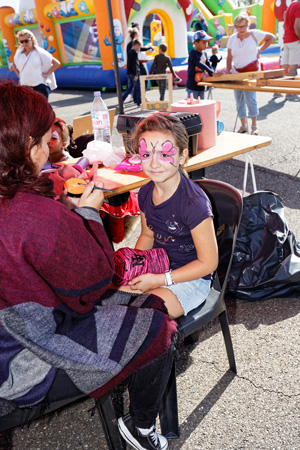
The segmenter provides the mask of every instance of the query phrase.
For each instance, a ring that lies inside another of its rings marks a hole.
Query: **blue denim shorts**
[[[180,283],[168,286],[161,286],[172,291],[177,297],[184,311],[184,315],[187,315],[190,311],[194,309],[203,303],[207,297],[210,290],[211,282],[212,281],[201,278],[194,280]]]

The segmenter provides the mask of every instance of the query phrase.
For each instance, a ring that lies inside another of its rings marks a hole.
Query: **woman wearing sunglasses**
[[[235,33],[229,37],[227,45],[228,50],[227,61],[227,70],[228,74],[234,73],[258,71],[260,66],[259,59],[262,52],[273,43],[275,36],[271,33],[256,29],[250,29],[250,20],[247,13],[240,13],[235,17],[234,22]],[[252,91],[244,91],[236,90],[234,93],[238,115],[240,119],[241,123],[238,133],[248,133],[246,105],[248,110],[248,117],[251,118],[251,135],[258,135],[257,122],[258,110],[256,98],[256,92]]]
[[[50,91],[57,87],[54,72],[60,65],[59,61],[53,57],[50,53],[38,46],[36,38],[32,32],[26,29],[18,31],[17,36],[19,47],[14,57],[13,67],[18,76],[21,85],[31,86],[36,91],[44,95],[48,99]]]

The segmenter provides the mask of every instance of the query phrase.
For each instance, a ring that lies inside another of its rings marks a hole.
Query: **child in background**
[[[139,214],[138,202],[135,191],[131,191],[127,193],[120,194],[104,200],[100,209],[100,214],[102,218],[105,229],[110,240],[116,243],[121,242],[128,234],[134,225]],[[53,164],[71,159],[73,157],[80,157],[88,142],[94,139],[93,135],[89,134],[78,137],[75,142],[73,139],[73,127],[69,125],[62,119],[56,118],[51,130],[51,138],[49,142],[49,158],[43,170],[51,169]],[[49,176],[54,183],[54,191],[58,199],[62,192],[65,180],[70,178],[77,177],[83,178],[89,181],[89,178],[86,172],[82,174],[71,165],[64,165]],[[69,152],[65,149],[69,141],[70,143],[67,148]]]
[[[128,95],[132,93],[134,101],[139,108],[141,102],[140,81],[140,66],[138,58],[138,52],[140,51],[142,44],[139,39],[135,39],[132,43],[132,47],[128,54],[127,66],[127,70],[128,86],[126,90],[122,96],[123,102],[125,101]]]
[[[72,134],[73,136],[73,127],[70,125],[67,126],[65,121],[61,119],[56,118],[54,123],[51,129],[51,138],[48,144],[49,148],[49,156],[47,161],[46,166],[70,159],[70,155],[66,149],[66,147],[70,139],[73,143]]]
[[[212,48],[212,54],[210,58],[210,62],[212,67],[214,71],[216,71],[217,65],[222,59],[222,57],[221,55],[219,59],[217,56],[217,52],[218,54],[219,49],[217,45],[214,45]]]
[[[206,298],[210,289],[212,272],[216,269],[218,262],[218,253],[214,229],[211,205],[209,199],[201,188],[187,177],[182,169],[188,157],[188,137],[185,127],[178,118],[158,113],[149,116],[139,123],[133,134],[133,146],[140,155],[143,171],[151,180],[140,189],[138,196],[141,218],[142,229],[135,248],[141,250],[163,247],[167,251],[170,261],[171,270],[163,274],[146,274],[133,278],[129,284],[130,289],[153,293],[160,296],[165,302],[170,318],[176,318],[199,306]]]
[[[221,75],[222,73],[215,74],[213,68],[212,68],[205,50],[207,47],[207,42],[212,39],[203,29],[202,31],[198,31],[194,34],[193,41],[194,49],[192,49],[189,55],[188,64],[188,71],[186,87],[187,94],[188,98],[193,94],[194,98],[199,98],[203,100],[204,96],[205,86],[198,86],[198,84],[205,76],[205,72],[210,76],[217,75]]]
[[[169,67],[172,74],[173,74],[175,82],[180,82],[181,80],[175,73],[172,65],[171,58],[166,55],[167,48],[167,44],[163,43],[159,46],[159,54],[155,56],[155,57],[150,70],[150,74],[154,73],[157,74],[166,74],[167,67]],[[164,100],[165,93],[167,85],[167,80],[165,79],[163,80],[157,80],[159,88],[160,96],[160,101]]]

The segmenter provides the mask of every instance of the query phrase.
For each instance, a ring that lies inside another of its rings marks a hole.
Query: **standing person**
[[[30,86],[37,92],[41,93],[48,99],[50,91],[57,87],[54,72],[60,65],[60,62],[48,52],[40,47],[39,47],[36,39],[33,33],[30,30],[24,29],[18,32],[17,36],[19,47],[14,57],[13,68],[17,75],[18,75],[20,84]]]
[[[130,40],[127,45],[126,49],[128,58],[128,54],[132,47],[133,41],[136,39],[140,39],[142,44],[143,38],[140,38],[140,27],[138,23],[132,22],[131,23],[131,28],[127,31],[129,32]],[[139,61],[140,67],[140,75],[143,76],[148,74],[147,70],[147,66],[146,63],[139,60]],[[149,46],[141,46],[139,53],[141,52],[145,52],[151,50],[155,50],[155,47],[151,45],[147,45]],[[147,80],[146,82],[145,80],[145,90],[147,90],[148,84]],[[132,97],[133,101],[135,101],[134,97],[133,99]],[[138,59],[139,59],[139,55],[138,54]]]
[[[234,21],[234,26],[237,31],[229,37],[227,45],[228,50],[227,61],[227,70],[228,74],[242,72],[250,72],[259,70],[259,59],[262,52],[274,42],[275,36],[271,33],[265,32],[261,30],[249,30],[250,20],[246,13],[242,13],[237,15]],[[241,123],[238,133],[248,133],[247,121],[246,104],[248,109],[248,115],[251,119],[251,134],[256,135],[258,134],[257,122],[258,110],[255,91],[239,91],[235,90],[234,93],[238,115],[240,119]],[[264,41],[263,45],[259,47],[260,41]]]
[[[297,75],[297,71],[300,60],[300,0],[295,0],[297,1],[292,2],[285,12],[284,19],[284,49],[282,61],[283,66],[285,70],[285,74],[289,76],[293,76]],[[286,100],[293,100],[298,98],[298,95],[288,94],[286,96]]]
[[[205,75],[205,71],[210,77],[214,75],[214,72],[209,61],[208,56],[205,50],[207,47],[207,42],[213,38],[206,33],[206,32],[202,30],[195,33],[193,37],[193,43],[194,47],[189,54],[188,65],[188,72],[187,77],[186,88],[188,99],[193,93],[193,97],[196,98],[204,99],[205,86],[198,86],[198,82],[200,82]],[[222,75],[220,73],[215,75]]]
[[[212,48],[212,54],[209,60],[210,60],[211,65],[214,71],[216,71],[217,67],[217,64],[222,60],[222,56],[221,55],[219,59],[217,55],[219,51],[219,49],[217,45],[214,45]]]
[[[127,42],[126,51],[127,59],[128,57],[129,51],[131,50],[132,46],[134,40],[139,38],[139,30],[136,28],[129,28],[128,31],[129,37],[130,39],[128,43]]]
[[[128,29],[129,38],[130,38],[129,42],[127,43],[126,50],[126,64],[128,64],[128,55],[130,51],[132,48],[132,44],[134,40],[139,38],[139,32],[138,28],[133,27]],[[133,92],[133,88],[132,86],[132,91],[130,101],[134,101]],[[131,82],[130,82],[129,78],[128,81],[127,86],[129,86]]]
[[[218,253],[214,229],[211,204],[203,190],[183,173],[183,168],[188,155],[188,137],[185,127],[178,118],[159,113],[150,116],[139,123],[133,135],[133,148],[137,148],[140,155],[143,172],[152,180],[140,189],[138,197],[141,214],[142,229],[135,248],[141,250],[163,247],[169,256],[171,270],[163,274],[146,274],[136,277],[130,281],[129,285],[132,290],[138,289],[143,292],[150,292],[161,297],[165,302],[170,318],[176,318],[187,313],[205,301],[210,289],[212,273],[216,268],[218,263]]]
[[[132,44],[132,47],[128,54],[127,66],[127,70],[128,86],[126,90],[122,96],[124,102],[129,94],[133,93],[134,101],[139,108],[141,102],[140,81],[140,65],[138,59],[138,53],[141,47],[141,40],[135,39]]]
[[[132,45],[133,40],[135,39],[141,39],[142,42],[143,40],[143,36],[140,38],[140,26],[138,23],[132,22],[131,23],[132,30],[136,30],[136,34],[132,35],[130,35],[131,40],[131,44],[130,41],[127,46],[127,53],[131,49],[130,44]],[[146,45],[148,46],[141,46],[140,51],[144,52],[147,51],[151,50],[155,50],[155,47],[151,45]],[[147,75],[147,71],[145,66],[144,63],[140,62],[140,74],[143,75]]]
[[[162,43],[159,47],[159,54],[155,56],[155,57],[150,70],[151,75],[154,71],[156,75],[157,74],[165,74],[168,66],[172,74],[173,74],[175,82],[180,82],[181,80],[175,73],[172,65],[171,58],[165,54],[168,48],[166,43]],[[160,96],[160,101],[164,100],[165,93],[167,85],[167,80],[157,80],[159,88]]]
[[[7,82],[0,85],[0,255],[0,352],[1,356],[0,375],[0,413],[4,416],[18,407],[29,407],[43,401],[42,407],[58,399],[67,399],[83,394],[98,398],[122,381],[128,378],[130,402],[129,413],[121,420],[137,444],[134,448],[150,450],[167,450],[167,440],[155,432],[155,421],[170,374],[174,350],[173,339],[176,333],[176,324],[169,317],[163,302],[159,297],[150,294],[141,296],[107,290],[115,270],[112,247],[103,229],[99,211],[104,198],[103,191],[93,189],[94,183],[88,184],[82,196],[76,199],[62,196],[63,203],[53,200],[52,183],[48,176],[39,173],[48,158],[51,127],[55,119],[55,114],[45,98],[29,89]]]

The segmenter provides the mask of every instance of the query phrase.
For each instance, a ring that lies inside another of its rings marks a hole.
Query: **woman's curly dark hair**
[[[55,119],[55,114],[51,106],[41,94],[34,92],[31,88],[19,86],[12,82],[0,83],[0,197],[3,199],[12,199],[18,191],[32,190],[43,196],[49,197],[53,197],[53,183],[47,176],[36,173],[36,168],[30,158],[30,151],[33,146],[40,145],[43,137],[51,127]]]

